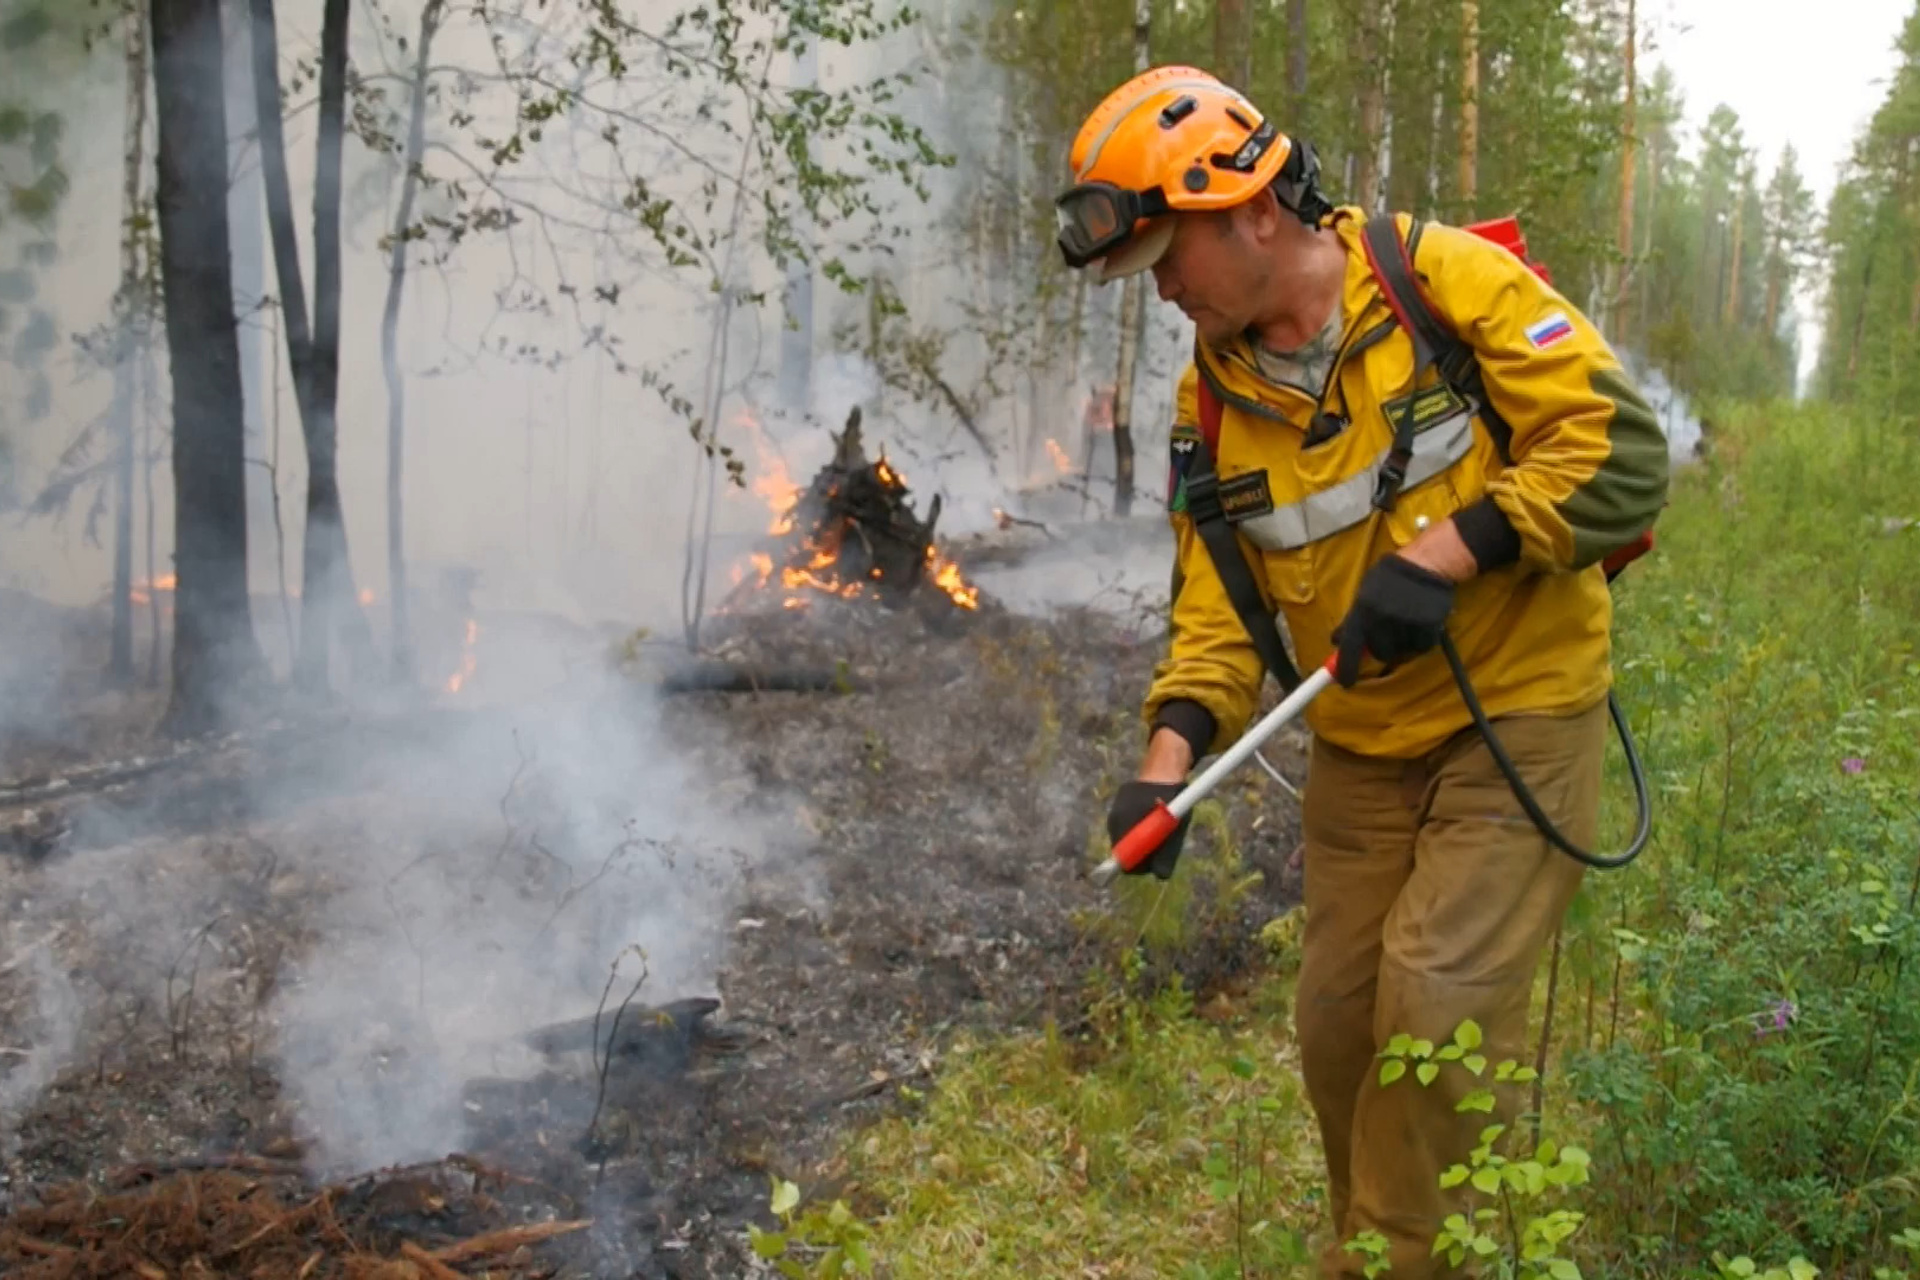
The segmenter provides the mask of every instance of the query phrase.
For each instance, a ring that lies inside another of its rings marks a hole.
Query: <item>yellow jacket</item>
[[[1263,668],[1182,502],[1181,476],[1198,427],[1198,380],[1205,375],[1224,407],[1215,459],[1224,492],[1237,476],[1234,527],[1269,606],[1276,609],[1302,672],[1324,663],[1368,566],[1488,495],[1518,536],[1519,558],[1460,585],[1448,627],[1488,715],[1571,713],[1593,705],[1609,688],[1610,596],[1599,561],[1649,529],[1666,497],[1669,461],[1665,435],[1600,334],[1576,308],[1508,251],[1460,228],[1424,223],[1413,261],[1441,321],[1475,348],[1488,398],[1510,436],[1436,392],[1422,402],[1413,464],[1392,512],[1368,506],[1374,474],[1394,435],[1388,407],[1413,391],[1414,348],[1392,319],[1360,246],[1364,215],[1348,207],[1328,223],[1347,249],[1343,342],[1321,402],[1262,378],[1245,337],[1219,348],[1198,344],[1177,394],[1170,513],[1177,549],[1169,651],[1157,667],[1143,710],[1150,725],[1168,701],[1191,700],[1213,714],[1216,752],[1242,734],[1256,706]],[[1355,687],[1326,689],[1306,713],[1313,732],[1350,750],[1400,759],[1426,754],[1472,721],[1437,649],[1384,674],[1369,661]],[[1303,448],[1311,418],[1321,406],[1349,420],[1333,438]],[[1418,390],[1440,382],[1430,369]]]

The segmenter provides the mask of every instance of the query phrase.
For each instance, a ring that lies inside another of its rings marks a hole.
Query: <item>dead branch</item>
[[[197,988],[197,975],[201,956],[212,930],[226,918],[228,913],[221,912],[199,930],[175,958],[168,970],[165,985],[169,1038],[172,1052],[176,1058],[182,1054],[189,1034],[192,1008]],[[173,992],[180,962],[190,950],[193,954],[193,963],[186,980],[186,988],[180,1003],[176,1005]]]
[[[592,1219],[527,1224],[496,1230],[463,1242],[434,1251],[430,1256],[440,1263],[455,1265],[502,1253],[589,1228],[594,1224]]]
[[[878,1095],[894,1085],[904,1084],[924,1079],[930,1075],[930,1067],[924,1063],[911,1071],[902,1074],[882,1073],[845,1092],[831,1096],[815,1104],[810,1110],[816,1112],[836,1109]]]
[[[212,1256],[217,1260],[244,1252],[276,1232],[287,1229],[312,1212],[331,1197],[331,1191],[323,1191],[318,1196],[275,1217],[243,1240],[220,1251]]]
[[[597,1132],[597,1123],[604,1106],[608,1076],[614,1055],[615,1040],[621,1016],[647,980],[649,971],[645,952],[636,945],[617,954],[610,968],[609,976],[593,1020],[593,1047],[598,1077],[595,1107],[586,1130],[586,1141],[591,1145]],[[630,951],[640,959],[641,971],[640,976],[616,1010],[608,1033],[603,1056],[599,1036],[600,1020],[623,958]]]
[[[401,1245],[400,1252],[403,1257],[412,1262],[422,1271],[429,1280],[468,1280],[459,1272],[454,1270],[430,1253],[411,1241],[406,1241]]]

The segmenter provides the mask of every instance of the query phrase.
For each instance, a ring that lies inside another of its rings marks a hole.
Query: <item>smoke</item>
[[[1622,351],[1620,355],[1623,365],[1652,407],[1669,443],[1670,455],[1675,462],[1691,461],[1697,454],[1702,438],[1702,425],[1686,395],[1678,391],[1657,367],[1632,352]]]
[[[0,1046],[0,1097],[0,1160],[13,1156],[15,1117],[48,1086],[71,1057],[79,1040],[82,1011],[81,994],[46,949],[53,936],[49,931],[12,957],[0,956],[0,966],[24,970],[33,995],[29,1019],[24,1027],[10,1028],[10,1037],[24,1041],[24,1045]]]
[[[775,385],[783,315],[742,301],[725,318],[724,373],[710,354],[716,303],[696,273],[674,277],[630,250],[642,235],[601,207],[620,182],[646,172],[659,194],[696,200],[712,166],[736,164],[739,145],[693,119],[705,103],[635,79],[634,96],[683,113],[608,150],[588,125],[559,119],[529,149],[511,191],[537,201],[507,230],[476,230],[443,258],[415,260],[399,333],[407,390],[407,550],[423,701],[383,698],[357,686],[348,723],[250,754],[145,805],[123,798],[84,817],[79,851],[44,866],[0,868],[6,934],[0,965],[43,930],[58,930],[3,978],[26,989],[32,1011],[6,1029],[29,1052],[0,1063],[0,1114],[16,1118],[64,1067],[155,1040],[187,1057],[222,1051],[202,1037],[239,1026],[275,1073],[318,1166],[337,1171],[440,1155],[463,1146],[471,1081],[530,1069],[525,1031],[595,1011],[618,959],[611,1002],[624,996],[645,953],[644,1003],[715,993],[736,903],[748,883],[778,876],[789,897],[815,894],[790,801],[736,781],[723,757],[607,656],[634,629],[677,630],[688,521],[714,492],[714,587],[768,517],[758,497],[712,476],[669,397],[704,405],[704,379],[722,381],[717,436],[757,475],[774,459],[804,482],[853,406],[911,484],[920,511],[938,494],[943,537],[981,531],[1054,480],[1031,461],[1041,439],[1075,440],[1085,393],[1111,377],[1091,356],[1112,349],[1118,288],[1089,294],[1083,368],[1055,358],[1035,377],[977,336],[977,317],[1014,305],[1020,263],[959,263],[954,249],[981,194],[971,175],[1000,104],[993,74],[941,70],[891,105],[961,157],[955,170],[927,174],[928,206],[892,180],[875,197],[913,235],[848,259],[896,288],[912,332],[938,338],[937,374],[966,403],[964,416],[928,387],[905,390],[888,353],[861,345],[869,300],[817,285],[805,393]],[[21,588],[58,620],[57,639],[25,649],[0,616],[0,746],[29,743],[0,773],[141,752],[165,691],[95,692],[104,663],[111,552],[68,523],[35,522],[0,539],[0,588]],[[255,157],[243,139],[232,147],[236,311],[242,314],[253,623],[277,670],[286,671],[296,617],[305,463],[291,379],[275,316]],[[353,567],[378,639],[387,627],[385,387],[376,321],[388,280],[378,243],[398,188],[397,160],[348,143],[339,473]],[[69,105],[75,184],[54,283],[68,316],[103,315],[114,288],[120,91],[110,59]],[[1164,529],[1150,497],[1140,504],[1151,537],[1075,538],[1019,567],[980,575],[1007,604],[1037,613],[1088,601],[1126,611],[1165,583]],[[1156,315],[1139,380],[1140,486],[1156,488],[1182,331]],[[45,482],[76,431],[106,408],[111,376],[88,369],[16,453],[26,489]],[[495,64],[486,40],[450,26],[433,60],[476,72],[447,78],[448,103],[497,125],[518,106],[481,88]],[[154,502],[139,496],[135,577],[172,572],[164,401],[143,410],[157,437]],[[911,31],[873,49],[823,49],[817,75],[832,91],[926,59]],[[294,208],[312,208],[309,115],[289,123]],[[736,289],[779,293],[780,271],[744,252]],[[423,195],[423,213],[451,218],[461,207],[444,185]],[[282,13],[283,49],[309,48],[317,32]],[[1047,518],[1068,524],[1111,500],[1095,481],[1095,501]],[[245,71],[245,23],[234,22],[230,72]],[[356,33],[356,64],[381,65],[366,29]],[[656,2],[627,16],[654,25],[678,5]],[[229,85],[238,131],[252,95]],[[181,814],[230,818],[188,834]],[[436,115],[434,142],[463,145]],[[411,37],[419,5],[393,14]],[[61,753],[33,755],[57,728]]]
[[[450,737],[435,735],[385,754],[380,769],[407,785],[357,806],[363,837],[342,841],[324,875],[336,885],[314,922],[320,938],[288,971],[272,1010],[280,1074],[327,1167],[350,1169],[438,1156],[463,1147],[463,1087],[478,1077],[521,1073],[534,1061],[519,1037],[537,1026],[594,1013],[611,980],[610,1014],[646,969],[640,1003],[713,994],[735,898],[747,876],[801,852],[782,832],[792,825],[764,799],[730,796],[658,727],[662,710],[617,675],[598,673]]]
[[[82,849],[32,873],[29,894],[0,904],[0,936],[34,940],[15,976],[30,985],[32,1015],[5,1038],[24,1036],[32,1052],[0,1067],[0,1115],[12,1121],[83,1047],[119,1064],[153,1046],[197,1062],[246,1055],[272,1067],[315,1170],[336,1174],[470,1150],[466,1091],[476,1079],[520,1076],[541,1064],[523,1038],[536,1027],[616,1009],[645,972],[637,1004],[713,995],[744,886],[774,884],[791,901],[818,896],[804,860],[804,832],[785,797],[742,785],[706,739],[679,728],[643,683],[586,647],[569,650],[549,636],[496,637],[484,660],[504,672],[511,700],[491,704],[486,665],[475,670],[471,706],[428,714],[382,711],[244,757],[244,774],[182,779],[181,794],[85,819]],[[170,811],[242,812],[244,823],[181,839],[168,833]]]

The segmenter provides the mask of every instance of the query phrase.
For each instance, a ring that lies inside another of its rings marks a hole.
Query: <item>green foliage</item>
[[[839,1199],[826,1206],[810,1206],[801,1211],[801,1194],[795,1183],[775,1178],[768,1206],[781,1225],[778,1231],[763,1231],[756,1226],[749,1226],[750,1240],[756,1256],[771,1263],[774,1269],[789,1280],[840,1280],[844,1277],[873,1275],[873,1259],[867,1243],[871,1233]]]
[[[46,359],[59,340],[58,324],[40,297],[40,276],[56,257],[57,218],[72,183],[60,157],[66,122],[53,105],[65,74],[70,73],[90,49],[88,6],[33,0],[0,0],[0,49],[9,71],[0,87],[0,354],[15,372],[0,382],[0,512],[19,500],[6,438],[10,428],[43,420],[52,408],[52,386]]]
[[[1560,1249],[1584,1224],[1585,1214],[1556,1204],[1555,1191],[1585,1184],[1591,1159],[1581,1147],[1542,1142],[1530,1156],[1513,1160],[1495,1149],[1508,1126],[1497,1122],[1483,1127],[1465,1163],[1452,1164],[1438,1179],[1443,1190],[1471,1189],[1463,1210],[1446,1216],[1431,1251],[1456,1268],[1469,1259],[1504,1280],[1579,1280],[1581,1270]],[[1481,1053],[1483,1030],[1471,1019],[1461,1022],[1449,1043],[1436,1047],[1431,1041],[1395,1033],[1380,1053],[1379,1083],[1385,1088],[1411,1077],[1421,1087],[1430,1087],[1446,1072],[1464,1073],[1477,1082],[1485,1077],[1490,1065]],[[1492,1065],[1492,1083],[1513,1086],[1529,1084],[1537,1077],[1534,1069],[1511,1059]],[[1497,1104],[1493,1089],[1473,1086],[1454,1103],[1455,1112],[1492,1114]],[[1379,1261],[1386,1243],[1374,1233],[1349,1241],[1346,1247]]]
[[[1650,765],[1659,805],[1654,842],[1634,872],[1588,880],[1578,926],[1567,931],[1568,984],[1585,1002],[1565,1059],[1573,1100],[1591,1109],[1594,1150],[1605,1152],[1588,1199],[1613,1269],[1646,1276],[1678,1275],[1682,1260],[1766,1244],[1770,1255],[1887,1262],[1897,1233],[1914,1222],[1911,1171],[1920,1159],[1920,1011],[1904,969],[1920,938],[1912,906],[1920,889],[1920,651],[1920,582],[1912,572],[1920,445],[1903,427],[1813,410],[1737,410],[1722,421],[1712,464],[1681,476],[1656,556],[1630,573],[1619,589],[1619,689]]]
[[[1084,1029],[1068,1034],[1057,1027],[949,1047],[929,1094],[851,1141],[845,1170],[869,1200],[876,1265],[898,1278],[966,1276],[990,1280],[1081,1280],[1090,1273],[1221,1280],[1301,1274],[1322,1202],[1310,1111],[1300,1093],[1296,1067],[1275,1031],[1287,1017],[1284,991],[1273,990],[1231,1018],[1199,1018],[1186,988],[1176,980],[1148,998],[1117,981],[1095,996]]]
[[[1912,162],[1913,148],[1920,139],[1920,9],[1909,17],[1896,47],[1901,61],[1878,111],[1858,140],[1830,201],[1824,242],[1828,263],[1825,321],[1817,384],[1826,396],[1879,409],[1908,402],[1920,385],[1920,266],[1910,248],[1920,234],[1920,201]]]

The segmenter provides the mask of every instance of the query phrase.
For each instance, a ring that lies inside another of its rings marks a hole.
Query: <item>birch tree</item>
[[[1132,435],[1135,382],[1144,319],[1145,281],[1150,278],[1142,272],[1124,280],[1120,311],[1118,363],[1114,401],[1112,434],[1115,456],[1115,485],[1114,516],[1123,519],[1130,515],[1134,493],[1134,444]],[[1150,0],[1136,0],[1133,20],[1134,68],[1136,75],[1150,68],[1153,8]]]

